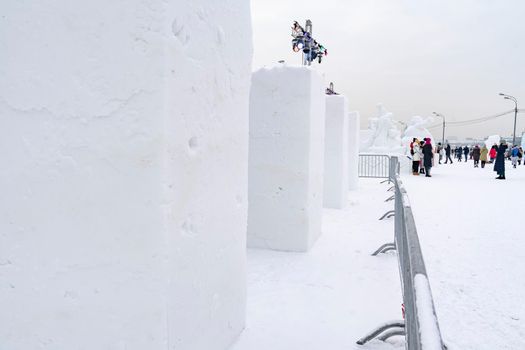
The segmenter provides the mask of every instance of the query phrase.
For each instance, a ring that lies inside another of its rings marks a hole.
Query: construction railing
[[[432,295],[411,207],[406,191],[398,174],[388,179],[394,183],[395,193],[395,217],[394,234],[395,243],[387,244],[387,250],[392,250],[392,246],[397,251],[403,298],[404,320],[389,323],[380,327],[358,341],[358,344],[363,344],[374,338],[385,340],[394,335],[405,335],[407,350],[427,350],[446,349],[442,339],[433,301]],[[392,163],[397,163],[397,157],[391,157]]]

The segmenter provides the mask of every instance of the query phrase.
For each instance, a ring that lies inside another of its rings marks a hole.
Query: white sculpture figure
[[[362,133],[363,138],[365,139],[361,145],[361,151],[365,152],[382,153],[397,153],[402,149],[400,137],[401,133],[398,128],[391,112],[387,111],[383,104],[379,103],[377,106],[378,112],[378,116],[374,118],[369,118],[369,129]]]
[[[435,120],[431,117],[424,118],[420,116],[413,116],[409,122],[403,136],[402,141],[404,147],[407,151],[414,137],[422,141],[425,138],[430,138],[434,145],[434,139],[432,135],[426,127]]]
[[[501,137],[498,135],[490,135],[485,142],[486,147],[489,149],[494,145],[494,144],[499,145]]]

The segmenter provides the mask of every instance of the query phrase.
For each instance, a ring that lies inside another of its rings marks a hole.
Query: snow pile
[[[101,1],[78,2],[62,1],[0,2],[3,53],[0,57],[0,119],[3,132],[0,138],[3,161],[10,165],[0,172],[2,188],[0,231],[0,347],[7,349],[185,349],[225,349],[244,327],[245,301],[245,244],[247,205],[247,123],[251,52],[251,30],[249,2],[238,0],[222,3],[206,0],[165,2],[160,0]]]
[[[393,118],[393,114],[387,111],[385,107],[381,103],[377,105],[378,111],[378,116],[374,118],[369,118],[369,131],[361,134],[363,138],[361,141],[361,152],[382,154],[399,153],[402,151],[401,140],[401,133]]]
[[[250,97],[249,195],[248,234],[248,246],[290,251],[307,251],[321,233],[321,223],[323,191],[324,145],[325,121],[325,104],[324,83],[321,77],[314,71],[304,67],[283,67],[268,69],[261,69],[253,73]]]
[[[341,209],[346,205],[348,192],[348,136],[349,128],[348,124],[347,99],[341,95],[327,95],[326,100],[325,146],[324,165],[324,206],[330,208]]]
[[[434,308],[430,286],[427,277],[421,274],[417,274],[414,278],[414,284],[418,322],[420,329],[420,338],[423,350],[443,350],[438,323],[434,310]]]

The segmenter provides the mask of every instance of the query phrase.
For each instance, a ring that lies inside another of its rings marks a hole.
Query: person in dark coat
[[[430,138],[425,138],[425,144],[423,147],[423,153],[424,157],[423,161],[426,175],[424,176],[428,177],[431,177],[430,172],[431,168],[433,164],[433,159],[434,155],[433,148]]]
[[[469,146],[465,146],[463,149],[463,151],[465,158],[465,162],[467,162],[469,154],[469,150],[470,151],[468,147]]]
[[[422,158],[420,161],[420,174],[425,174],[424,159],[423,146],[424,148],[426,138],[422,141],[420,141],[420,146]]]
[[[494,167],[494,171],[496,171],[498,175],[499,176],[495,179],[505,179],[505,157],[506,151],[508,147],[505,140],[501,140],[499,147],[497,147],[497,151],[495,163]]]
[[[472,155],[474,162],[474,167],[477,168],[479,167],[479,163],[481,154],[481,150],[477,144],[472,150]]]
[[[445,149],[446,157],[445,164],[449,163],[448,162],[449,159],[451,164],[453,163],[451,156],[451,148],[450,144],[447,144],[446,148]]]
[[[458,162],[461,162],[462,160],[462,153],[463,148],[461,146],[457,146],[456,151],[456,156],[458,160]]]

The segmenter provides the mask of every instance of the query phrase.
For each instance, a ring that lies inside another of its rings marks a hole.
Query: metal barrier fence
[[[442,339],[421,249],[411,207],[405,190],[398,174],[394,173],[389,180],[394,183],[395,193],[395,243],[383,245],[375,254],[393,249],[397,250],[399,267],[402,287],[404,307],[404,321],[398,321],[383,325],[358,341],[357,344],[363,344],[376,337],[381,340],[385,340],[394,335],[405,335],[407,350],[424,350],[447,349]],[[391,162],[397,163],[397,157],[392,157]],[[398,169],[396,164],[393,166]]]
[[[359,154],[358,176],[366,178],[390,178],[390,158],[388,155],[372,154]]]

